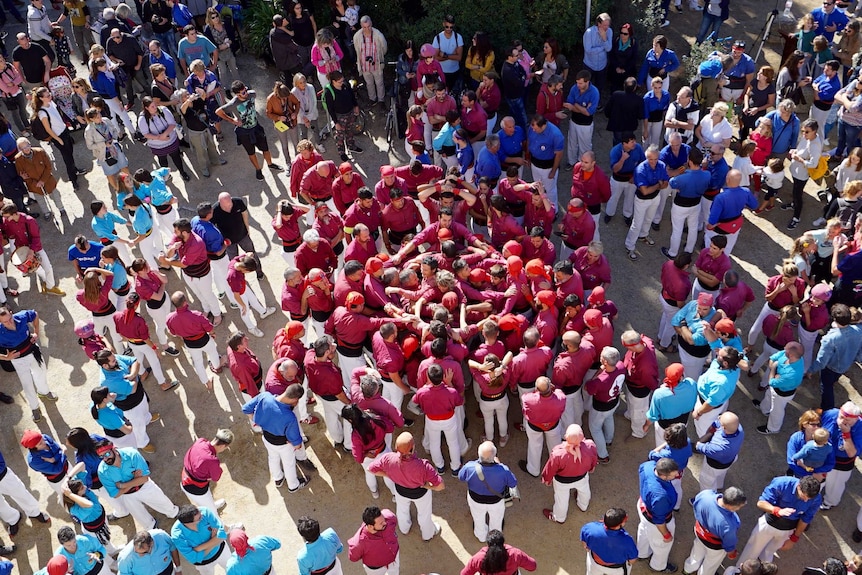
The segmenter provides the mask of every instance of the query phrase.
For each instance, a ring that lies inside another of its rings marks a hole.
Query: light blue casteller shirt
[[[226,575],[260,575],[264,573],[272,567],[272,551],[276,550],[281,548],[281,543],[278,539],[267,536],[260,536],[248,540],[248,544],[249,548],[243,557],[239,557],[235,550],[227,562]]]

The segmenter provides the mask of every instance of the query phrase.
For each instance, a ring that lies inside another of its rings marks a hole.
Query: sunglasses
[[[627,32],[620,32],[619,35],[622,36],[629,36],[629,33]]]

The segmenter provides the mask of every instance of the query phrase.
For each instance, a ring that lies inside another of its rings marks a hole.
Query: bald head
[[[536,389],[541,395],[546,395],[550,392],[551,388],[551,382],[549,378],[543,376],[536,379]]]
[[[297,364],[294,360],[290,359],[285,359],[278,367],[278,371],[285,379],[290,380],[294,379],[298,374],[299,369]]]
[[[330,174],[330,164],[326,161],[322,161],[317,164],[316,169],[317,173],[322,177],[328,177]]]
[[[737,415],[731,412],[724,412],[719,418],[719,422],[727,434],[732,434],[737,432],[739,427],[739,419]]]
[[[584,161],[589,162],[594,162],[595,160],[595,153],[592,151],[588,151],[583,153],[580,160]]]
[[[784,346],[784,350],[787,357],[792,360],[797,360],[801,358],[803,354],[803,346],[798,342],[790,342]]]
[[[402,432],[396,439],[396,450],[399,454],[404,455],[408,454],[412,452],[414,448],[414,439],[411,433],[407,432]]]
[[[726,179],[726,183],[727,187],[739,187],[741,183],[742,179],[742,174],[740,170],[735,169],[731,169],[728,173]]]
[[[579,348],[581,340],[581,336],[579,332],[572,330],[564,333],[562,337],[562,341],[564,346],[570,351],[577,351]]]
[[[496,457],[497,451],[496,447],[492,441],[483,441],[479,446],[477,451],[480,462],[485,463],[493,463]]]

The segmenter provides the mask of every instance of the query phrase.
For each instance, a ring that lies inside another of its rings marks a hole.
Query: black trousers
[[[74,142],[69,130],[64,130],[59,136],[62,141],[62,145],[56,142],[56,140],[52,140],[52,144],[61,154],[67,173],[68,178],[70,182],[77,182],[77,167],[74,158]]]

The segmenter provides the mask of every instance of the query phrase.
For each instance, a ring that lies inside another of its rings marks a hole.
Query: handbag
[[[824,176],[829,171],[828,166],[828,157],[824,155],[821,155],[818,162],[817,166],[813,168],[808,168],[808,174],[811,179],[818,180]]]
[[[488,490],[496,496],[505,501],[505,507],[512,507],[514,503],[515,498],[520,499],[520,494],[517,486],[513,487],[507,487],[502,494],[490,487],[485,478],[481,463],[477,465],[476,472],[476,476],[481,480]]]

